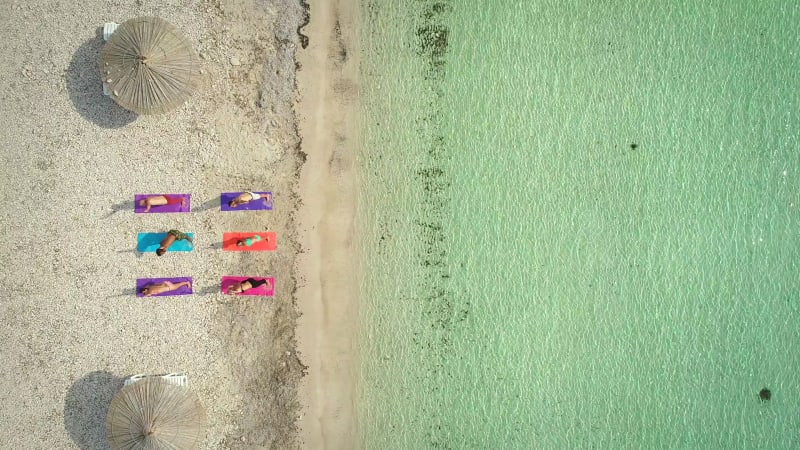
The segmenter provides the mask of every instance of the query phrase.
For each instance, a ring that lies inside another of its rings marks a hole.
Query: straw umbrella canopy
[[[106,420],[107,434],[111,447],[117,450],[197,449],[204,439],[207,416],[197,396],[185,387],[173,385],[158,377],[150,377],[124,387],[112,400]]]
[[[198,58],[189,41],[173,26],[164,20],[156,17],[138,17],[122,23],[113,33],[101,51],[99,63],[102,79],[111,92],[111,96],[120,106],[140,114],[153,114],[167,112],[176,108],[186,101],[196,89],[200,66]]]

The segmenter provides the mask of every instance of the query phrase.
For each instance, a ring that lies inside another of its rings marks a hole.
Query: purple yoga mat
[[[251,201],[248,203],[232,208],[228,206],[229,202],[238,196],[243,192],[227,192],[221,194],[221,210],[224,211],[258,210],[271,210],[273,206],[272,192],[259,192],[251,191],[256,194],[260,194],[262,198],[258,200]],[[269,195],[269,202],[263,197]]]
[[[145,207],[139,205],[140,200],[148,198],[146,197],[163,195],[169,198],[177,197],[186,199],[186,206],[182,207],[180,203],[157,206],[153,205],[148,213],[171,213],[190,212],[191,206],[190,202],[191,200],[191,194],[136,194],[134,198],[135,213],[144,213]]]
[[[149,285],[165,281],[169,281],[173,283],[178,283],[186,281],[192,282],[192,277],[176,277],[172,278],[141,278],[136,280],[136,297],[144,297],[140,290]],[[192,294],[192,289],[186,286],[182,286],[175,290],[159,294],[151,295],[151,297],[167,296],[188,295]]]

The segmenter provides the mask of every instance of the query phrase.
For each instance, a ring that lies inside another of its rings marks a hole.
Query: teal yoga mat
[[[137,251],[144,253],[152,252],[154,253],[158,248],[162,240],[166,237],[167,233],[163,232],[164,233],[138,233],[137,240]],[[192,251],[193,245],[186,240],[182,240],[176,241],[167,249],[167,252],[185,252]],[[194,239],[194,233],[186,233],[190,237]]]

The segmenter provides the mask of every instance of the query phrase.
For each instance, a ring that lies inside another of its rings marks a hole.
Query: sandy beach
[[[70,3],[35,0],[13,2],[0,20],[5,45],[0,52],[6,62],[0,69],[0,118],[6,127],[0,138],[3,162],[0,252],[2,256],[2,356],[6,368],[0,391],[0,439],[7,448],[106,449],[105,418],[110,400],[130,375],[188,372],[190,388],[198,394],[209,415],[206,449],[347,448],[353,437],[351,358],[351,322],[331,322],[354,312],[352,279],[342,272],[352,240],[353,187],[347,175],[352,162],[346,138],[325,146],[326,133],[342,133],[346,114],[324,125],[339,98],[309,101],[298,94],[296,74],[306,11],[299,1],[187,0]],[[96,66],[103,23],[149,15],[174,23],[194,44],[204,66],[200,91],[180,109],[164,115],[140,116],[124,111],[103,95]],[[135,252],[136,233],[172,229],[196,233],[194,251],[160,257]],[[191,192],[192,214],[133,214],[134,193]],[[229,297],[219,294],[219,278],[224,275],[275,276],[277,290],[273,298]],[[194,276],[194,295],[143,299],[133,295],[136,277]],[[261,253],[222,253],[219,242],[224,231],[276,231],[277,251]],[[273,211],[220,213],[219,192],[250,189],[274,192]],[[309,35],[311,45],[300,70],[302,76],[346,69],[311,62],[337,36],[322,26]],[[313,88],[309,77],[300,91],[305,97],[353,87],[330,75]]]
[[[304,151],[309,155],[301,176],[300,240],[305,245],[299,260],[299,272],[302,278],[298,291],[302,314],[298,330],[299,350],[309,370],[303,384],[301,399],[305,408],[300,423],[304,448],[357,449],[357,429],[355,406],[356,349],[358,322],[357,288],[358,284],[357,233],[355,219],[357,183],[355,156],[359,141],[358,128],[358,4],[349,0],[311,3],[310,23],[304,28],[311,38],[308,47],[300,53],[301,69],[298,73],[301,101],[298,115]]]

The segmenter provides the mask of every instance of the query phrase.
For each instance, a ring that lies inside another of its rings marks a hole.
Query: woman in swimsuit
[[[270,194],[266,194],[262,195],[248,191],[242,193],[235,198],[230,201],[228,205],[232,208],[241,205],[254,201],[258,200],[263,198],[268,205],[271,200]]]
[[[139,206],[145,206],[144,213],[150,212],[151,206],[158,206],[171,205],[180,203],[182,207],[186,208],[186,199],[181,196],[155,195],[153,196],[149,196],[139,201]]]
[[[169,281],[164,281],[162,282],[149,284],[140,291],[146,297],[160,294],[176,290],[186,285],[191,290],[191,281],[186,281],[177,283],[173,283]]]
[[[245,246],[250,247],[255,243],[260,242],[262,239],[260,235],[256,234],[251,238],[249,237],[247,238],[238,240],[236,244],[237,247],[241,247]]]
[[[174,229],[167,231],[167,236],[162,240],[159,247],[156,251],[157,256],[161,256],[166,253],[166,251],[175,241],[180,240],[187,240],[191,243],[193,243],[192,238],[186,233]]]
[[[268,279],[260,279],[248,278],[246,280],[232,284],[228,289],[227,294],[239,294],[250,289],[258,288],[263,285],[267,285],[268,290],[272,288],[271,284]]]

